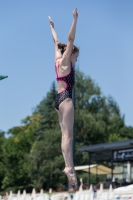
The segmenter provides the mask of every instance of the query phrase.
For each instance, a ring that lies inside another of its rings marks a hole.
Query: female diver
[[[79,53],[79,49],[75,46],[73,44],[75,37],[76,27],[78,16],[77,7],[73,12],[73,20],[71,28],[68,36],[68,40],[67,45],[63,44],[60,43],[54,28],[54,24],[50,16],[49,18],[50,26],[55,45],[55,67],[57,82],[58,87],[58,91],[55,102],[55,109],[58,114],[60,127],[61,127],[62,137],[61,147],[65,163],[65,168],[63,171],[67,176],[70,183],[73,185],[77,186],[77,181],[76,174],[74,168],[72,152],[73,127],[74,121],[74,108],[72,100],[72,91],[74,84],[74,71],[73,66],[75,63],[77,59]]]

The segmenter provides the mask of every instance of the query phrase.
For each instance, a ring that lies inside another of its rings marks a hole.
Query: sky
[[[67,43],[68,34],[73,20],[72,12],[76,6],[79,14],[76,32],[75,43],[80,49],[80,54],[77,63],[80,69],[86,76],[90,76],[94,81],[101,88],[103,95],[107,96],[111,95],[120,107],[121,114],[125,116],[125,124],[128,126],[133,126],[133,92],[131,92],[133,84],[133,4],[133,0],[86,0],[82,1],[72,0],[63,1],[43,0],[0,0],[0,75],[8,75],[8,78],[0,81],[0,130],[7,132],[10,128],[21,125],[21,122],[26,116],[31,115],[34,109],[46,95],[50,89],[53,81],[55,81],[54,58],[54,46],[49,26],[48,15],[52,17],[59,40],[63,43]]]

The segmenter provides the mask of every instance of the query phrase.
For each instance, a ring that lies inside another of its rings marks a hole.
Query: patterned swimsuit
[[[58,81],[62,81],[66,83],[66,87],[62,92],[58,93],[57,93],[55,101],[55,107],[58,111],[59,110],[59,106],[65,99],[70,98],[72,99],[72,90],[74,86],[74,70],[72,66],[72,62],[71,65],[70,73],[64,76],[58,76],[57,70],[55,65],[56,75],[57,82]]]

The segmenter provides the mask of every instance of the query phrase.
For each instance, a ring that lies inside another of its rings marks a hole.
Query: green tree
[[[55,188],[59,187],[61,183],[66,183],[67,180],[65,176],[63,175],[62,170],[64,166],[64,163],[61,151],[60,142],[61,144],[61,134],[59,129],[55,127],[54,131],[53,129],[44,131],[43,135],[42,136],[42,140],[36,141],[29,156],[30,157],[29,161],[30,161],[29,169],[32,182],[32,186],[36,187],[37,189],[42,188],[42,187],[46,189],[51,188],[49,187]]]
[[[10,187],[15,191],[19,189],[34,187],[38,189],[42,188],[47,189],[51,187],[56,189],[63,184],[67,184],[67,177],[62,172],[64,166],[64,162],[61,150],[61,133],[58,121],[58,116],[54,109],[54,103],[57,91],[56,90],[55,83],[53,83],[51,88],[44,99],[37,106],[31,116],[27,116],[22,122],[22,126],[12,128],[8,131],[9,137],[4,139],[4,135],[0,134],[0,152],[2,153],[0,156],[0,183],[3,190]],[[125,125],[124,119],[124,115],[121,114],[119,106],[111,96],[105,97],[102,93],[100,87],[88,76],[85,75],[77,69],[75,75],[76,76],[75,89],[75,136],[76,141],[75,152],[75,165],[88,164],[88,155],[84,152],[82,153],[77,150],[80,146],[128,139],[132,138],[133,134],[133,127]],[[83,176],[87,179],[87,174]]]
[[[52,86],[50,90],[47,94],[46,96],[40,103],[36,108],[34,112],[35,113],[39,113],[41,116],[41,122],[40,126],[42,129],[43,130],[50,128],[51,130],[51,128],[55,128],[56,123],[57,125],[57,120],[56,113],[54,109],[54,103],[57,91],[56,92],[55,81],[54,83],[53,81]]]
[[[0,131],[0,191],[2,187],[2,181],[5,175],[5,169],[4,171],[5,168],[4,159],[2,145],[4,144],[5,140],[5,133],[2,131]]]
[[[75,98],[75,127],[76,149],[76,155],[75,153],[76,161],[76,165],[79,165],[87,163],[88,155],[85,153],[78,152],[77,149],[80,146],[108,142],[127,139],[130,138],[126,135],[132,135],[130,130],[129,132],[129,128],[125,128],[124,117],[121,113],[119,107],[115,101],[111,96],[107,97],[104,96],[101,91],[97,84],[94,83],[91,78],[86,76],[81,72],[78,70],[76,71]],[[127,131],[129,133],[127,134],[122,134]]]
[[[9,130],[8,132],[10,136],[10,137],[6,139],[6,140],[2,146],[3,152],[3,158],[5,165],[5,177],[3,178],[2,185],[2,189],[13,189],[14,192],[20,189],[26,188],[29,182],[30,182],[30,178],[28,173],[27,154],[30,153],[31,148],[35,138],[35,129],[37,128],[38,124],[37,120],[40,120],[37,118],[39,118],[37,114],[31,117],[29,116],[21,122],[24,124],[23,126],[15,127]]]
[[[30,159],[30,162],[29,169],[32,182],[32,186],[38,188],[42,187],[47,188],[52,187],[56,188],[60,186],[60,183],[66,182],[67,180],[66,178],[61,171],[62,171],[64,163],[61,151],[61,133],[58,121],[58,117],[56,112],[55,111],[54,107],[54,103],[57,91],[56,90],[55,83],[53,83],[51,88],[50,90],[45,97],[36,108],[34,112],[40,115],[40,124],[38,128],[36,130],[36,140],[32,147],[31,154],[29,155]]]

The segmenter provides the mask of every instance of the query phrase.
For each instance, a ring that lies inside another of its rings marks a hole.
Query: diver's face
[[[79,53],[80,52],[75,52],[77,53],[71,54],[71,58],[70,59],[73,65],[74,64],[75,64],[77,60]]]

